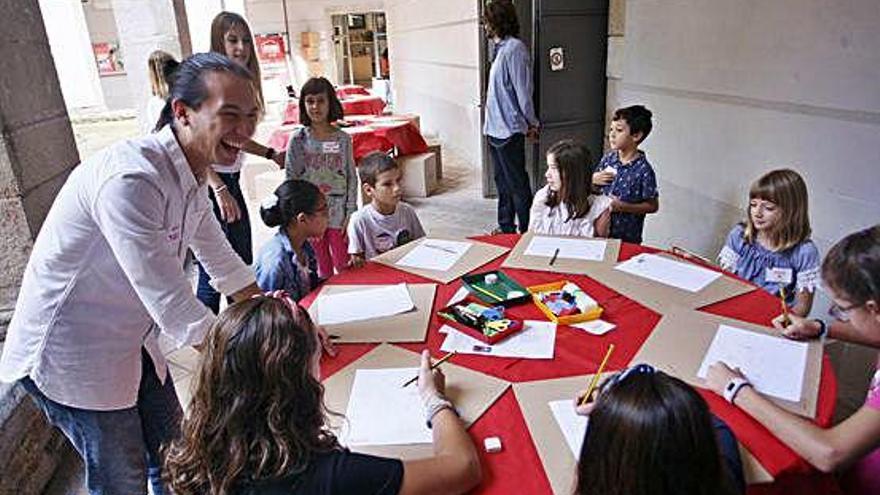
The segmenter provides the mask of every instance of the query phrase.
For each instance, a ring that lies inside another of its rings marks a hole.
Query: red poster
[[[100,76],[123,74],[125,73],[119,50],[118,44],[114,42],[101,42],[92,44],[98,70]]]
[[[257,34],[255,38],[256,49],[259,60],[264,63],[285,63],[285,50],[283,34]]]

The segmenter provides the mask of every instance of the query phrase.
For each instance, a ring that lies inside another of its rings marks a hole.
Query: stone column
[[[43,22],[38,0],[0,0],[0,10],[3,14],[0,36],[0,58],[4,61],[0,74],[0,218],[0,342],[3,337],[17,297],[21,277],[35,237],[59,189],[79,159]],[[48,426],[43,416],[18,384],[0,384],[0,465],[3,471],[0,475],[0,493],[40,494],[53,473],[59,459],[69,448],[62,434]]]
[[[174,2],[170,0],[113,0],[112,5],[131,94],[134,99],[132,106],[136,109],[140,124],[144,124],[146,104],[151,93],[147,64],[150,53],[157,49],[161,49],[181,59],[181,50],[177,30],[178,20],[176,16]]]

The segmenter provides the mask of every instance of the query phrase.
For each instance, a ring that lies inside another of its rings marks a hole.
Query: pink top
[[[845,493],[854,495],[859,494],[880,493],[880,448],[878,448],[857,462],[843,477],[842,484]],[[865,406],[880,411],[880,366],[878,366],[868,391]]]

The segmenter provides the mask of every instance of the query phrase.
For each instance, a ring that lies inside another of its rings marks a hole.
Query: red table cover
[[[358,95],[340,99],[343,109],[344,115],[381,115],[386,105],[382,98],[377,96],[369,96]],[[293,124],[300,123],[298,99],[289,99],[283,114],[282,124]]]
[[[351,84],[352,85],[347,85],[337,86],[336,91],[337,97],[341,99],[357,95],[369,96],[371,94],[363,86]]]
[[[607,371],[620,370],[627,366],[660,319],[661,315],[584,276],[504,268],[505,272],[525,287],[566,278],[578,284],[604,308],[603,319],[617,325],[617,329],[603,336],[596,336],[564,326],[558,327],[554,360],[537,360],[461,355],[456,357],[456,364],[513,382],[529,381],[595,373],[609,344],[613,343],[616,349],[607,366]],[[474,494],[550,494],[550,486],[512,390],[508,390],[468,431],[478,446],[486,436],[500,435],[504,446],[502,453],[487,454],[480,449],[485,478]],[[756,421],[712,392],[700,390],[713,412],[726,421],[738,438],[777,480],[773,484],[749,486],[748,494],[753,495],[796,493],[815,494],[840,493],[833,476],[818,473]],[[704,311],[767,326],[778,310],[778,300],[763,291],[756,291],[705,307]],[[327,282],[333,284],[357,284],[426,283],[424,278],[383,265],[368,263],[364,268],[344,271]],[[836,378],[826,355],[823,362],[816,422],[824,427],[830,424],[837,392]],[[340,354],[335,358],[322,360],[322,376],[329,376],[375,347],[375,343],[340,345]],[[439,349],[445,336],[438,332],[442,320],[434,314],[431,319],[426,343],[399,345],[417,352],[427,347],[435,357],[443,354]],[[446,285],[439,285],[432,313],[441,308],[461,285],[459,280]],[[519,235],[478,236],[473,239],[513,248]],[[516,318],[546,319],[533,304],[510,308]],[[620,254],[621,262],[641,252],[657,252],[653,248],[623,243]],[[481,272],[500,268],[504,256],[475,270]],[[302,301],[303,305],[312,304],[316,291]]]
[[[341,129],[351,135],[353,143],[353,153],[356,161],[372,151],[386,152],[396,147],[400,156],[427,152],[427,144],[415,126],[410,122],[402,121],[395,125],[367,126],[350,127]],[[283,125],[271,134],[267,145],[277,150],[286,150],[290,136],[298,126],[294,125]]]

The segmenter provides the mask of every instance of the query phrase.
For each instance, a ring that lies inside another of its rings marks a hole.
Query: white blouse
[[[530,213],[529,231],[539,234],[585,237],[595,237],[594,223],[611,205],[612,199],[605,195],[591,195],[589,201],[591,206],[587,214],[580,218],[567,220],[569,216],[568,206],[564,203],[560,203],[553,207],[546,206],[547,198],[550,192],[549,186],[546,185],[535,193]]]

